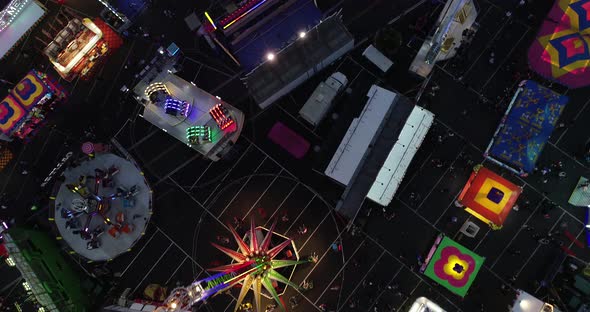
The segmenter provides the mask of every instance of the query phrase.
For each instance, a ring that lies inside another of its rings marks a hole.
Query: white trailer
[[[300,110],[299,115],[305,120],[315,127],[318,125],[325,116],[331,107],[334,99],[338,93],[344,89],[348,82],[348,81],[345,75],[339,72],[335,72],[323,82],[321,82]]]

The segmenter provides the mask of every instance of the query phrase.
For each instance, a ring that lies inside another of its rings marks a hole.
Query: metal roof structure
[[[268,60],[257,67],[247,74],[244,81],[254,99],[261,108],[265,108],[284,95],[308,79],[354,47],[354,38],[343,24],[339,15],[332,15],[307,32],[305,36],[296,40],[276,53],[273,60]]]

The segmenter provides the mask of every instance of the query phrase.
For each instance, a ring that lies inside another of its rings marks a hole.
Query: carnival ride
[[[62,237],[76,253],[92,261],[100,261],[109,260],[124,252],[128,251],[132,246],[143,234],[151,215],[151,191],[139,169],[132,162],[111,154],[100,154],[77,167],[68,169],[64,173],[65,181],[61,186],[56,197],[55,216],[54,220]]]
[[[244,124],[244,115],[241,111],[217,97],[202,90],[191,83],[175,75],[171,74],[172,70],[164,68],[161,72],[153,73],[156,77],[142,80],[133,90],[139,95],[135,98],[144,105],[144,109],[140,116],[146,120],[211,160],[216,161],[228,152],[239,137]],[[173,68],[172,64],[168,64],[169,68]]]
[[[228,226],[239,249],[237,251],[212,243],[213,246],[234,260],[230,264],[213,268],[208,271],[221,272],[207,278],[195,281],[188,286],[174,289],[165,302],[163,309],[168,312],[189,310],[196,303],[204,301],[233,287],[241,287],[234,311],[239,310],[249,290],[253,289],[256,311],[263,312],[261,296],[269,296],[276,301],[278,307],[286,312],[284,304],[280,299],[277,287],[272,282],[279,282],[297,289],[301,288],[281,273],[279,269],[290,267],[294,269],[296,265],[316,261],[314,257],[301,260],[292,240],[275,232],[276,219],[268,230],[262,227],[256,227],[252,219],[250,229],[243,239],[230,224]],[[293,259],[277,259],[282,252],[291,247],[293,251],[287,250],[287,254]]]
[[[14,138],[25,139],[30,137],[35,134],[36,130],[41,128],[41,125],[45,122],[46,116],[54,110],[56,105],[61,103],[67,98],[67,94],[57,80],[42,72],[32,69],[19,81],[5,98],[0,101],[0,140],[10,141]]]

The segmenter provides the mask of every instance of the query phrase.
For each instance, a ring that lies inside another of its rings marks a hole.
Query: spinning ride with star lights
[[[464,206],[467,212],[489,225],[494,230],[500,229],[517,200],[519,196],[522,192],[522,188],[512,183],[488,169],[478,164],[474,170],[459,196],[458,201]]]
[[[240,287],[240,292],[234,310],[238,311],[249,290],[253,290],[256,309],[259,312],[263,311],[261,296],[265,296],[275,300],[276,304],[283,311],[287,310],[279,296],[278,287],[274,282],[279,282],[297,289],[301,288],[290,281],[290,276],[286,277],[280,271],[285,268],[292,268],[291,275],[296,265],[316,261],[315,257],[300,260],[296,247],[291,239],[275,232],[276,220],[272,223],[270,229],[256,227],[252,219],[250,229],[243,239],[230,224],[228,226],[239,248],[237,251],[212,243],[213,246],[234,260],[230,264],[210,269],[208,270],[214,272],[221,272],[204,279],[195,281],[191,285],[174,289],[169,296],[159,311],[183,311],[188,310],[197,303],[204,301],[233,287]],[[276,259],[282,254],[286,255],[288,259]]]
[[[143,236],[152,213],[151,208],[151,200],[152,192],[140,169],[132,162],[110,153],[96,155],[96,157],[81,163],[78,167],[66,169],[64,173],[65,180],[60,187],[55,200],[54,221],[61,236],[57,239],[63,239],[72,249],[76,253],[90,261],[101,261],[110,260],[122,253],[129,251],[134,244]]]
[[[589,85],[590,83],[590,0],[557,0],[541,26],[539,32],[528,53],[529,62],[532,69],[541,75],[557,82],[570,88],[577,88]]]

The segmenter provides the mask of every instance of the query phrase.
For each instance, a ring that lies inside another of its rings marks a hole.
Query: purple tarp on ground
[[[268,134],[268,137],[271,141],[280,146],[296,158],[299,159],[303,158],[307,153],[310,147],[310,143],[301,136],[285,125],[280,122],[276,122]]]

